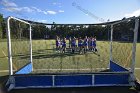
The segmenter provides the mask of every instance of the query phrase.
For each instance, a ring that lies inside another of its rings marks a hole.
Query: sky
[[[0,13],[3,14],[4,17],[12,16],[16,17],[33,21],[41,22],[46,23],[54,23],[52,22],[59,23],[78,23],[82,24],[91,23],[100,23],[110,21],[119,20],[125,17],[139,16],[140,14],[140,0],[0,0]]]

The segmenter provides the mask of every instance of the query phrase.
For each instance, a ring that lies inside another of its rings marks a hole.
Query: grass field
[[[72,54],[69,52],[64,53],[66,54],[62,54],[58,52],[56,52],[55,47],[55,41],[53,40],[33,40],[32,45],[33,43],[33,66],[35,71],[32,73],[42,73],[63,72],[82,72],[86,71],[91,72],[100,71],[104,69],[96,69],[99,68],[106,68],[108,67],[109,57],[109,44],[111,44],[107,41],[99,41],[97,42],[98,50],[99,50],[98,53],[89,52],[85,54],[80,54],[78,53]],[[131,93],[136,92],[136,91],[132,89],[118,88],[94,88],[90,89],[68,89],[70,90],[65,89],[61,89],[57,90],[57,89],[48,90],[37,90],[31,89],[24,91],[26,90],[11,91],[11,93],[17,93],[22,92],[20,93],[25,93],[29,92],[29,93],[33,92],[40,93],[40,91],[43,93],[46,93],[46,91],[49,93],[60,92],[62,93],[67,91],[67,92],[71,93],[75,92],[76,93],[85,93],[85,91],[88,93],[93,93],[93,91],[98,93],[102,93],[102,92],[106,93],[110,92],[111,93],[113,92],[114,93],[114,90],[119,90],[121,89],[120,93]],[[24,65],[29,62],[29,48],[28,41],[23,41],[25,42],[14,42],[12,46],[13,50],[12,52],[14,56],[13,57],[13,66],[14,70],[17,70]],[[132,56],[130,50],[132,46],[130,43],[121,43],[115,42],[113,46],[117,46],[119,48],[114,48],[113,53],[114,56],[113,57],[115,61],[119,61],[121,65],[128,67],[130,66],[131,59],[128,58]],[[5,82],[5,81],[7,77],[2,77],[8,74],[8,70],[7,43],[5,39],[4,41],[0,41],[0,92],[2,92],[1,89],[2,83]],[[140,68],[140,43],[137,44],[136,59],[136,68]],[[140,69],[136,69],[135,72],[137,78],[140,79]],[[65,70],[65,69],[69,69],[70,70]],[[115,52],[116,50],[117,52],[117,53]],[[101,54],[100,55],[100,56],[97,55]],[[119,91],[115,92],[117,93]],[[79,70],[82,69],[84,70]],[[126,62],[127,60],[127,64]]]
[[[33,45],[37,45],[37,44],[41,45],[45,45],[40,48],[40,46],[36,47],[33,46],[33,59],[34,69],[48,69],[47,73],[48,72],[52,72],[51,68],[52,69],[60,69],[55,71],[60,72],[65,72],[64,70],[62,71],[62,69],[76,69],[76,71],[77,72],[79,72],[80,69],[91,69],[88,71],[98,70],[93,68],[97,67],[95,68],[100,68],[102,67],[107,68],[107,63],[108,61],[107,56],[109,55],[103,56],[104,55],[98,56],[98,54],[95,54],[91,52],[86,53],[81,55],[77,52],[73,54],[71,52],[67,52],[64,54],[63,54],[56,52],[55,48],[55,44],[54,40],[48,42],[44,40],[40,42],[41,41],[35,40],[37,41],[33,41]],[[106,49],[104,49],[99,52],[104,52],[109,51]],[[100,46],[101,47],[103,47],[102,43]],[[71,70],[73,72],[75,72],[75,71]],[[52,47],[49,47],[50,46]]]
[[[34,73],[39,73],[50,72],[48,73],[55,72],[85,72],[83,71],[93,72],[103,70],[101,69],[96,69],[99,68],[106,68],[108,67],[109,57],[109,45],[110,43],[106,41],[98,41],[97,44],[99,52],[98,53],[94,53],[90,52],[85,54],[80,55],[79,53],[72,54],[69,52],[65,52],[67,53],[63,54],[56,52],[55,47],[55,41],[53,40],[33,40],[32,45],[33,43],[33,61]],[[12,52],[14,56],[13,57],[13,67],[15,71],[24,65],[29,62],[29,48],[28,41],[20,42],[15,42],[15,40],[12,46],[13,50]],[[132,45],[129,43],[119,43],[115,42],[114,44],[119,48],[115,48],[113,52],[113,57],[115,61],[120,61],[119,65],[120,64],[129,68],[131,59],[128,59],[128,57],[131,57],[131,50],[130,50]],[[0,75],[2,76],[7,74],[8,67],[7,48],[7,42],[5,41],[1,42],[0,43]],[[139,56],[140,50],[140,45],[138,42],[137,46],[136,59],[136,68],[140,68],[140,60]],[[136,72],[136,76],[140,79],[140,73],[139,75],[140,69],[136,69],[135,74]],[[126,65],[126,61],[128,61],[128,62]],[[117,53],[114,51],[118,51]],[[118,59],[119,57],[119,60],[115,60]],[[100,54],[100,56],[97,55]]]

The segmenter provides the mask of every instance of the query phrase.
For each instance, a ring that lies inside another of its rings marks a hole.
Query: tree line
[[[110,32],[111,28],[110,25],[58,25],[54,23],[52,25],[36,24],[32,25],[32,38],[35,39],[53,39],[57,36],[56,35],[63,38],[64,37],[68,38],[70,37],[74,37],[78,38],[79,37],[84,38],[86,36],[90,37],[92,36],[96,36],[98,40],[109,40],[110,36]],[[115,25],[114,25],[113,29],[114,29],[113,37],[115,40],[119,40],[119,39],[123,38],[122,35],[125,38],[131,36],[133,34],[134,24],[135,21],[134,20],[130,20],[132,21],[123,22],[119,24]],[[15,20],[11,20],[10,22],[11,36],[13,38],[20,38],[21,36],[27,38],[29,38],[29,26],[25,24]],[[2,39],[6,38],[6,23],[5,19],[4,19],[2,14],[0,14],[0,39]],[[140,26],[139,25],[139,29],[138,38],[139,36],[140,37],[140,30]],[[122,20],[124,20],[123,18]],[[140,42],[140,38],[139,40]]]

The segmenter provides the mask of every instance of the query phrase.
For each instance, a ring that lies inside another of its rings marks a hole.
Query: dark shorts
[[[88,46],[88,43],[84,43],[84,46]]]
[[[93,46],[93,43],[90,43],[90,46]]]
[[[73,47],[74,47],[77,45],[75,44],[70,45]]]
[[[57,44],[56,42],[56,46],[59,46],[58,42]]]
[[[93,46],[96,47],[96,45],[97,44],[93,43]]]
[[[78,46],[79,47],[83,46],[83,44],[81,43],[79,43]]]
[[[62,44],[62,47],[66,47],[66,44]]]

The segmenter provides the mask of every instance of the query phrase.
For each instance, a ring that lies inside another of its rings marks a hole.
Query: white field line
[[[9,70],[1,70],[0,73],[9,72]]]
[[[4,53],[6,52],[2,51],[3,55],[7,58],[5,59],[8,59],[8,56]],[[15,65],[14,63],[13,66],[17,71],[17,69]]]
[[[48,71],[46,70],[53,71],[61,70],[66,71],[74,71],[81,70],[85,71],[94,70],[104,70],[108,68],[95,68],[93,69],[34,69],[34,71]],[[8,72],[10,70],[1,70],[0,72]]]
[[[55,70],[53,71],[58,70],[66,70],[64,71],[73,70],[105,70],[110,68],[94,68],[92,69],[34,69],[35,71],[42,70],[42,71],[45,70]],[[140,70],[140,68],[135,68],[135,70]]]
[[[41,71],[45,70],[43,71],[48,70],[56,71],[59,70],[69,71],[72,70],[70,71],[77,70],[98,70],[96,69],[101,70],[99,69],[104,70],[108,68],[94,68],[92,69],[34,69],[34,71]]]
[[[135,68],[135,70],[140,70],[140,68]]]
[[[8,59],[8,58],[4,51],[2,50],[3,55]]]
[[[82,70],[80,71],[84,70],[83,71],[96,70],[105,70],[109,68],[95,68],[93,69],[34,69],[34,71],[48,71],[46,70],[53,71],[61,70],[66,71],[71,71]],[[9,70],[1,70],[0,72],[9,72]],[[135,70],[140,70],[140,68],[135,68]]]
[[[9,70],[0,70],[0,73],[9,72]],[[17,70],[12,70],[15,71]]]

